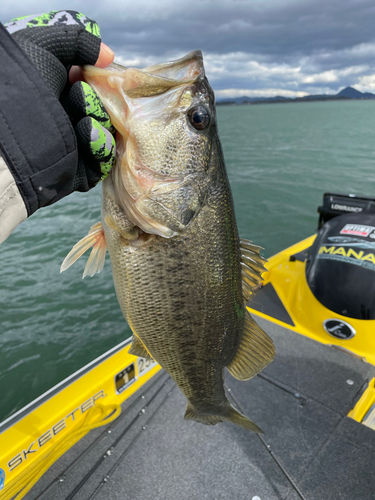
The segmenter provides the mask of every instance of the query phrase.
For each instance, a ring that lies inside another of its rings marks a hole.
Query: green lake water
[[[61,262],[74,244],[86,234],[90,226],[100,219],[100,188],[87,193],[76,193],[53,206],[39,211],[19,226],[0,248],[0,422],[72,373],[128,337],[131,332],[122,316],[115,295],[108,255],[103,273],[81,280],[85,259],[81,259],[65,273],[59,274]],[[375,101],[353,101],[349,102],[323,102],[223,107],[217,109],[220,134],[235,203],[236,213],[240,234],[265,248],[264,255],[269,256],[313,233],[316,229],[318,217],[316,210],[325,191],[375,196]]]

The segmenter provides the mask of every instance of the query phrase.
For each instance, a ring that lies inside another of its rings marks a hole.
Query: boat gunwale
[[[129,338],[115,346],[90,362],[42,394],[15,413],[0,423],[0,435],[6,430],[40,406],[54,396],[85,374],[90,371],[102,362],[116,353],[126,346],[131,343],[131,336]]]

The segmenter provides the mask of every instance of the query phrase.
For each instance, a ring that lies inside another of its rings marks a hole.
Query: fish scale
[[[134,355],[150,355],[171,375],[188,400],[185,417],[209,425],[227,420],[250,430],[261,432],[260,428],[231,405],[224,392],[224,367],[239,380],[249,379],[266,366],[274,357],[274,344],[252,319],[246,309],[244,299],[259,282],[264,269],[258,247],[243,240],[243,262],[232,197],[215,120],[214,95],[205,77],[201,53],[196,52],[166,66],[167,77],[163,80],[163,65],[144,69],[141,77],[138,70],[135,88],[133,71],[116,65],[116,86],[113,79],[114,71],[85,67],[85,77],[102,99],[113,121],[118,116],[126,116],[124,123],[118,121],[115,126],[120,134],[117,161],[110,174],[103,182],[102,215],[102,230],[96,228],[93,254],[109,251],[117,297],[122,311],[135,336],[130,350]],[[63,265],[63,270],[73,263],[79,253],[73,249],[73,257],[68,256]],[[179,76],[185,64],[187,77],[172,79],[173,63]],[[89,264],[85,274],[93,274],[102,270]],[[130,178],[128,172],[132,172],[132,191],[128,192],[125,180]],[[75,246],[86,248],[92,233]],[[131,140],[131,154],[127,154],[126,144],[129,137],[136,137]],[[248,278],[246,288],[242,288],[242,275]],[[197,125],[190,117],[198,112]],[[117,110],[121,95],[122,101],[121,113]],[[102,262],[103,258],[90,260]]]

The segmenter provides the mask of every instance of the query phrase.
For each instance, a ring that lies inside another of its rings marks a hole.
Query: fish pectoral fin
[[[264,264],[268,261],[263,257],[259,253],[262,248],[245,239],[240,240],[241,259],[242,281],[242,290],[244,298],[247,301],[250,297],[254,289],[262,280],[262,274],[267,271]]]
[[[92,247],[92,251],[84,269],[83,278],[87,275],[93,276],[93,275],[102,271],[104,265],[107,246],[104,233],[101,222],[98,222],[90,228],[89,233],[75,245],[66,257],[61,265],[60,272],[64,271],[70,267],[77,260],[90,248]]]
[[[139,357],[143,357],[143,358],[152,360],[153,358],[152,357],[143,343],[139,338],[134,335],[132,337],[132,342],[130,347],[128,351],[131,354]]]
[[[208,414],[200,412],[189,403],[187,405],[184,417],[187,420],[192,420],[207,425],[215,425],[218,423],[225,421],[229,421],[247,430],[250,430],[257,433],[263,434],[263,431],[253,422],[233,407],[228,401],[227,407],[219,408],[216,413]]]
[[[256,323],[251,317],[248,311],[246,311],[245,321],[242,339],[233,360],[227,365],[227,369],[233,377],[239,380],[247,380],[253,377],[263,369],[274,359],[275,353],[275,346],[270,338]]]

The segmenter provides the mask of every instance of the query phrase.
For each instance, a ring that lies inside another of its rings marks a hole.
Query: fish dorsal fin
[[[249,312],[246,309],[245,320],[242,338],[239,346],[234,358],[227,367],[232,376],[239,380],[247,380],[253,377],[263,369],[274,359],[275,353],[275,346],[270,338],[256,323],[251,317]]]
[[[128,352],[133,355],[140,357],[144,357],[143,358],[152,360],[153,358],[152,357],[143,343],[139,338],[134,335],[132,337],[132,342]]]
[[[247,302],[253,292],[254,288],[262,281],[262,274],[267,271],[263,264],[268,261],[263,257],[259,253],[262,247],[255,245],[250,241],[245,239],[240,239],[241,259],[242,281],[242,289],[244,298]]]
[[[77,260],[90,248],[93,247],[89,258],[84,269],[83,278],[88,275],[91,276],[102,271],[105,260],[106,249],[107,249],[105,237],[101,222],[98,222],[90,228],[89,233],[75,245],[66,257],[61,265],[60,272],[64,271],[70,267]]]

